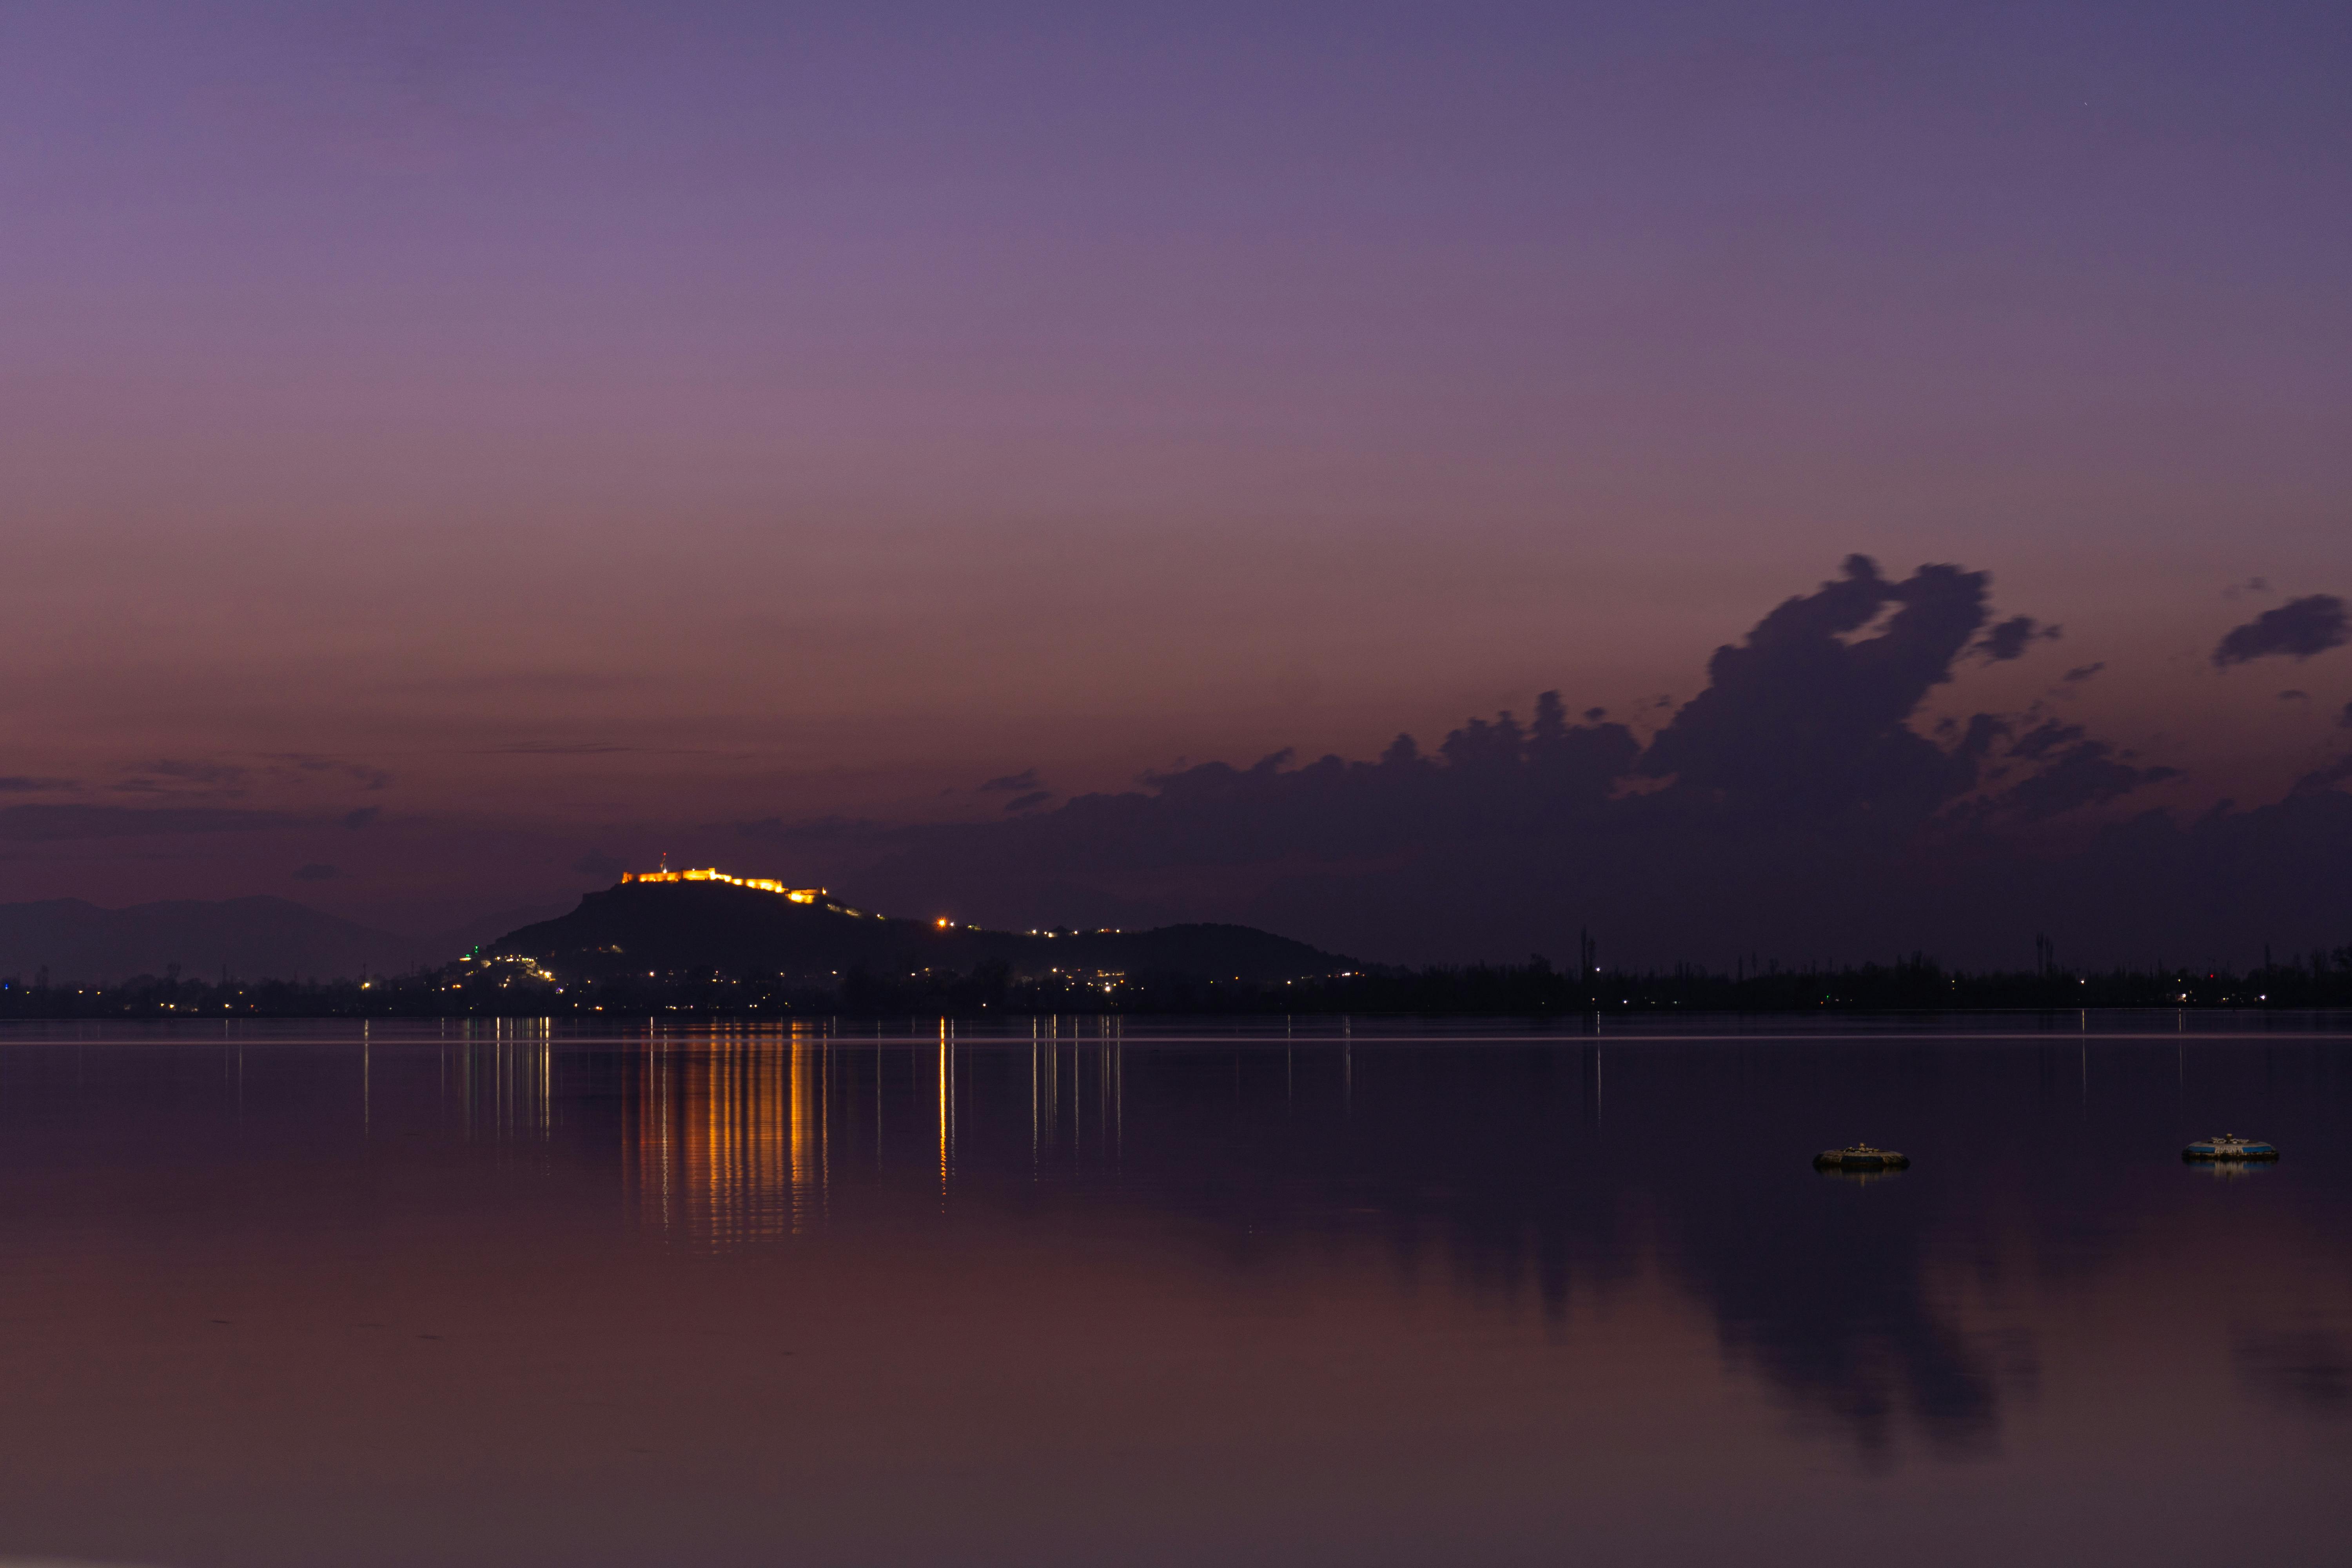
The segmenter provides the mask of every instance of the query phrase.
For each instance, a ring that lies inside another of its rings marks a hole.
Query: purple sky
[[[789,878],[814,850],[729,846],[716,824],[841,816],[896,824],[1001,815],[981,781],[1034,768],[1061,795],[1285,746],[1360,757],[1554,689],[1648,731],[1706,684],[1708,654],[1864,551],[1896,577],[1944,560],[1994,574],[1992,610],[2063,624],[2064,638],[1937,689],[1924,715],[2051,709],[2179,775],[2135,795],[2133,806],[2273,798],[2340,747],[2352,651],[2211,664],[2225,632],[2301,595],[2352,593],[2351,12],[2331,5],[1254,5],[18,4],[0,10],[0,482],[10,595],[0,626],[0,806],[87,806],[0,840],[0,898],[284,895],[411,927],[594,885],[578,858],[692,850]],[[125,809],[289,815],[140,822]]]

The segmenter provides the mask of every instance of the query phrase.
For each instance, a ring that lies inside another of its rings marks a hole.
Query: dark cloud
[[[2298,689],[2290,689],[2278,692],[2278,700],[2284,701],[2309,701],[2309,696],[2307,692]]]
[[[1046,790],[1034,790],[1020,795],[1006,803],[1003,810],[1010,815],[1031,811],[1053,799],[1053,792]]]
[[[2347,753],[2299,778],[2293,787],[2294,794],[2303,795],[2329,790],[2352,779],[2352,753]]]
[[[2103,661],[2068,669],[2061,678],[2062,683],[2070,685],[2078,684],[2089,680],[2103,672],[2105,667]]]
[[[74,791],[79,788],[79,781],[69,779],[16,775],[0,776],[0,793],[30,793]]]
[[[2038,823],[2065,813],[2113,803],[2147,784],[2179,776],[2178,770],[2160,766],[2137,767],[2107,742],[2084,738],[2077,728],[2062,740],[2031,754],[2047,765],[1990,798],[1986,806],[1991,814],[2021,823]]]
[[[887,828],[866,823],[747,823],[736,831],[788,848],[876,908],[953,907],[992,922],[1021,925],[1188,919],[1242,919],[1363,957],[1424,961],[1572,948],[1578,928],[1590,925],[1626,962],[1710,961],[1760,950],[1785,960],[1885,955],[1918,947],[1966,963],[1989,947],[2007,954],[2021,920],[2087,954],[2158,918],[2233,931],[2260,876],[2297,908],[2335,909],[2313,868],[2330,864],[2324,842],[2305,864],[2274,844],[2336,831],[2330,812],[2352,798],[2326,791],[2181,828],[2159,811],[2154,827],[2100,826],[2095,816],[2174,775],[2075,724],[1961,710],[1926,731],[1927,700],[1983,658],[1989,580],[1954,565],[1929,565],[1895,579],[1857,556],[1832,580],[1780,605],[1709,661],[1709,684],[1649,740],[1547,691],[1526,717],[1507,711],[1465,721],[1432,749],[1405,734],[1368,761],[1276,752],[1251,763],[1177,764],[1123,792],[1084,795],[987,822]],[[2055,930],[2071,909],[2083,925]]]
[[[2339,646],[2352,638],[2345,602],[2333,595],[2312,595],[2292,600],[2229,632],[2215,648],[2210,660],[2219,668],[2266,657],[2284,656],[2302,660]]]
[[[355,809],[344,814],[339,820],[341,826],[349,830],[357,831],[369,827],[382,816],[382,807],[369,806]]]
[[[2083,740],[2086,732],[2083,726],[2064,724],[2053,721],[2042,724],[2015,739],[2008,750],[2011,756],[2031,760],[2042,759]]]
[[[1841,578],[1776,607],[1736,647],[1721,647],[1709,661],[1710,687],[1680,709],[1640,760],[1639,772],[1759,814],[1815,818],[1850,810],[1916,816],[1960,795],[1975,783],[1971,762],[1939,749],[1906,724],[1932,688],[1951,680],[1954,664],[1984,623],[1987,577],[1947,565],[1927,565],[1903,583],[1888,582],[1867,556],[1849,557]],[[1893,610],[1875,637],[1851,637],[1891,605]]]
[[[52,841],[271,831],[307,826],[307,819],[288,813],[224,808],[169,807],[142,808],[72,805],[26,805],[0,809],[0,840]]]
[[[1036,768],[1033,767],[1015,773],[990,779],[977,787],[979,793],[1017,793],[1036,791],[1043,784]]]
[[[616,877],[626,868],[627,863],[619,858],[601,851],[590,851],[572,863],[570,869],[581,875],[601,879]]]
[[[2336,721],[2338,727],[2342,728],[2352,729],[2352,701],[2347,701]]]
[[[324,863],[309,863],[299,868],[292,874],[296,879],[310,881],[323,881],[339,879],[344,875],[336,866]]]
[[[2063,627],[2040,625],[2033,617],[2021,615],[2000,622],[1991,627],[1971,646],[1969,651],[1989,662],[2009,661],[2021,658],[2035,641],[2058,640],[2063,635]]]

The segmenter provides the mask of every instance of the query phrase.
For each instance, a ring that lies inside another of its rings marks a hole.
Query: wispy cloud
[[[729,824],[711,825],[715,829],[730,831],[743,838],[782,843],[826,843],[892,837],[900,831],[868,820],[830,816],[823,817],[788,821],[776,816]]]
[[[1032,767],[1019,773],[992,778],[977,786],[977,793],[1019,793],[1034,791],[1044,786],[1037,768]]]
[[[110,791],[117,794],[206,798],[237,798],[271,786],[302,786],[316,781],[350,782],[373,792],[391,785],[394,775],[377,765],[348,758],[301,752],[264,753],[248,761],[216,758],[160,758],[131,765]]]
[[[273,753],[268,760],[280,769],[290,769],[298,773],[312,775],[332,774],[349,778],[370,791],[386,788],[393,781],[394,775],[383,768],[349,759],[307,753]]]
[[[0,840],[52,841],[276,831],[310,825],[311,819],[284,812],[210,807],[132,807],[83,805],[23,805],[0,809]]]
[[[132,765],[127,776],[110,787],[114,793],[157,795],[173,794],[234,797],[246,792],[253,777],[253,770],[238,764],[199,759],[161,758]]]
[[[518,671],[413,679],[397,684],[395,690],[441,698],[483,695],[525,694],[537,696],[598,695],[625,687],[645,684],[650,678],[636,675],[575,671]]]

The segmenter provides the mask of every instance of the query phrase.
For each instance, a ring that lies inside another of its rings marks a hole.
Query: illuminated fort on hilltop
[[[779,894],[795,903],[813,904],[826,897],[826,889],[794,889],[776,879],[737,877],[710,868],[672,870],[665,868],[650,872],[623,872],[620,879],[623,884],[640,883],[717,882],[745,889]]]

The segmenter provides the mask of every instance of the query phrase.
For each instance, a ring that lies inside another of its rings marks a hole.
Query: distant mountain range
[[[278,897],[257,896],[216,901],[174,900],[109,910],[75,899],[0,904],[0,975],[31,984],[46,971],[52,984],[80,985],[178,971],[194,978],[294,979],[346,977],[366,973],[388,973],[447,963],[473,946],[546,912],[541,909],[512,910],[432,936],[400,935],[349,921]]]
[[[1339,973],[1353,967],[1351,961],[1254,928],[1219,924],[1183,924],[1142,931],[1006,931],[869,914],[823,899],[802,903],[775,892],[704,881],[677,883],[631,882],[586,895],[570,915],[517,929],[482,948],[485,955],[528,955],[565,974],[694,973],[825,980],[862,969],[879,977],[932,971],[971,972],[1000,963],[1013,974],[1072,973],[1177,974],[1263,982]]]

